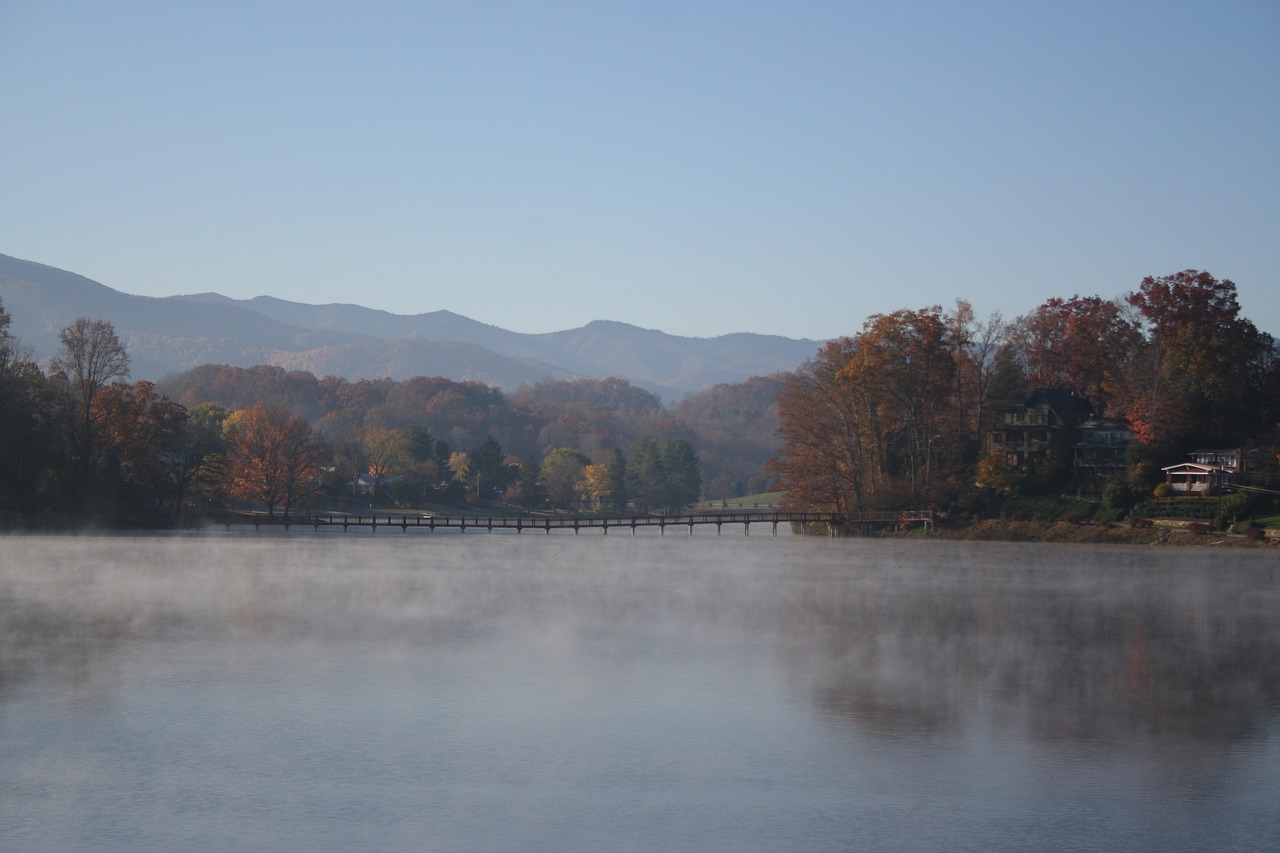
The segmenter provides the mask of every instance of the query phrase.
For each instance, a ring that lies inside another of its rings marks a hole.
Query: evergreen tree
[[[664,443],[662,449],[662,461],[665,477],[665,504],[672,513],[679,513],[689,505],[697,502],[701,498],[702,481],[699,457],[691,444],[686,439],[674,439]]]
[[[610,484],[610,490],[608,502],[614,512],[620,514],[625,512],[628,501],[627,474],[626,460],[620,448],[614,448],[611,453],[606,463]]]
[[[662,509],[667,506],[666,493],[666,473],[660,446],[654,438],[646,436],[638,440],[633,448],[628,467],[628,489],[640,513],[647,513],[654,509]]]

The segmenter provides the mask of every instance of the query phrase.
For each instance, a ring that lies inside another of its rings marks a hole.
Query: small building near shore
[[[1259,454],[1255,452],[1246,452],[1240,448],[1194,450],[1189,455],[1190,461],[1163,468],[1165,480],[1174,491],[1189,494],[1212,494],[1225,487],[1245,485],[1262,485],[1271,478],[1259,471],[1257,464],[1250,464],[1251,459]]]

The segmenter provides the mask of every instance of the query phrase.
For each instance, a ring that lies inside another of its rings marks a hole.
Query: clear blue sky
[[[1237,282],[1246,317],[1280,336],[1280,2],[752,2],[173,2],[0,0],[0,252],[79,272],[125,292],[154,295],[216,291],[239,298],[267,294],[308,303],[351,302],[407,314],[444,308],[522,333],[564,330],[600,317],[697,337],[742,330],[819,339],[856,332],[869,314],[969,299],[979,313],[1025,314],[1050,296],[1122,295],[1147,276],[1199,268]]]

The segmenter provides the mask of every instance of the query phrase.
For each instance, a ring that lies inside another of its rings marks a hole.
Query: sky
[[[970,301],[980,317],[1025,315],[1051,296],[1120,296],[1138,288],[1143,277],[1197,268],[1237,283],[1243,314],[1280,337],[1280,3],[1270,0],[1018,2],[714,2],[264,2],[0,0],[0,252],[72,271],[128,293],[157,296],[214,291],[240,299],[264,294],[311,304],[345,302],[405,314],[445,309],[517,332],[550,333],[601,318],[698,338],[741,331],[816,339],[855,334],[870,314]]]

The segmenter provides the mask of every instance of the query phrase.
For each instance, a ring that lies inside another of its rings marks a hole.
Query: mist
[[[1062,811],[1102,842],[1121,824],[1087,825],[1096,791],[1110,791],[1127,827],[1155,795],[1171,803],[1166,828],[1144,838],[1176,842],[1191,819],[1206,827],[1185,838],[1219,841],[1228,819],[1244,834],[1275,830],[1275,812],[1253,785],[1274,780],[1280,697],[1280,611],[1273,559],[1264,552],[1219,552],[1210,564],[1200,549],[1154,549],[768,537],[421,532],[261,534],[0,536],[0,843],[32,849],[147,844],[216,848],[248,842],[300,849],[409,846],[448,849],[684,848],[827,849],[835,839],[926,841],[962,819],[978,845],[1008,805]],[[924,791],[938,801],[915,835],[894,836]],[[940,790],[942,766],[957,776]]]

